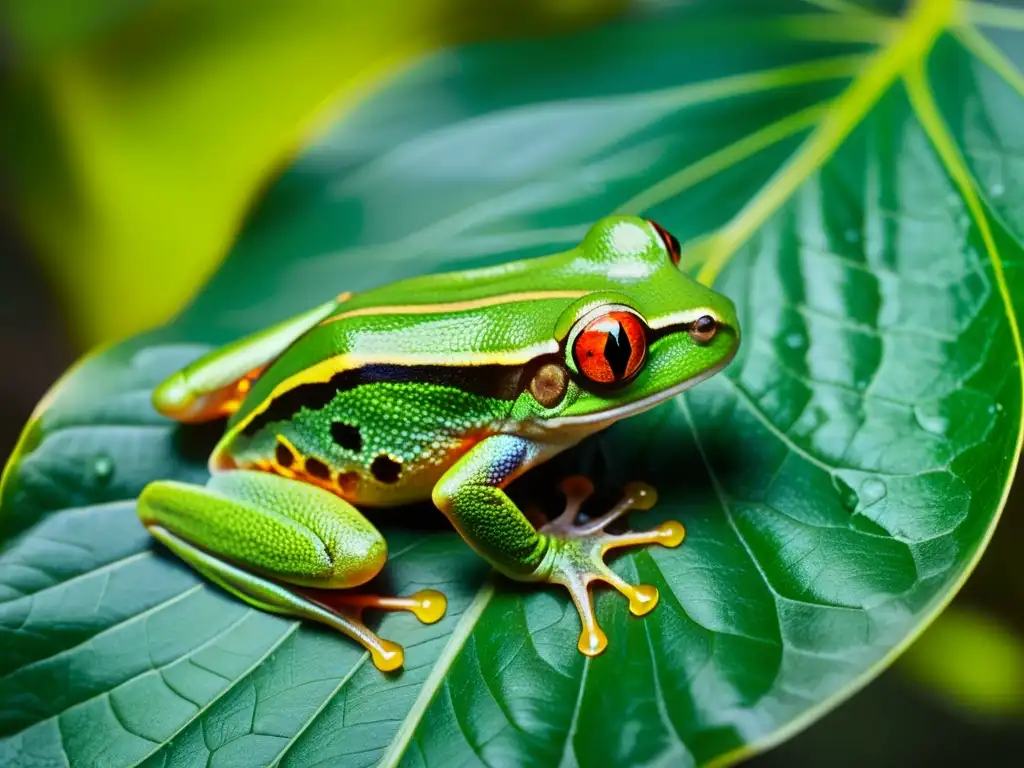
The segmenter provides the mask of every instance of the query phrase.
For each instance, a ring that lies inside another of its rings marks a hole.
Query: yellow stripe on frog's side
[[[718,323],[722,322],[717,312],[709,307],[698,307],[684,310],[683,310],[651,319],[649,322],[651,328],[657,330],[677,325],[688,325],[693,323],[702,316],[710,316]]]
[[[576,299],[586,295],[587,291],[549,290],[547,291],[529,291],[455,302],[443,302],[423,304],[369,306],[352,310],[325,318],[320,324],[325,325],[354,317],[393,314],[399,315],[418,314],[438,314],[471,310],[513,303],[559,299]]]
[[[522,365],[539,356],[557,353],[560,349],[557,341],[550,339],[543,342],[518,349],[491,353],[467,352],[463,353],[382,355],[364,355],[347,353],[329,358],[309,367],[279,383],[263,401],[235,426],[233,432],[240,432],[255,418],[267,409],[274,400],[291,390],[306,384],[326,383],[336,374],[370,365],[387,365],[412,366],[429,365],[466,367],[492,365]]]

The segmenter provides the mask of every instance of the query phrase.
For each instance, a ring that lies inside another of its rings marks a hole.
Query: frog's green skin
[[[601,532],[610,517],[654,503],[649,489],[632,485],[625,503],[604,519],[580,528],[573,525],[574,510],[589,488],[575,480],[566,487],[570,510],[539,533],[502,490],[519,475],[614,421],[648,409],[721,370],[732,359],[740,339],[734,304],[679,270],[675,240],[644,219],[618,215],[596,222],[580,245],[563,253],[484,269],[415,278],[333,301],[199,359],[160,386],[153,397],[159,411],[183,421],[202,421],[230,413],[227,430],[210,458],[211,480],[204,488],[171,482],[152,483],[140,497],[139,515],[153,534],[208,577],[260,608],[328,623],[365,644],[382,670],[402,664],[401,648],[376,637],[354,615],[362,607],[408,608],[427,620],[437,620],[444,611],[443,595],[423,592],[410,598],[324,597],[307,588],[343,589],[365,583],[384,567],[385,541],[355,507],[384,507],[431,497],[470,545],[504,574],[520,580],[556,582],[568,586],[584,621],[580,650],[599,654],[606,642],[594,619],[587,584],[605,580],[626,594],[638,615],[655,607],[656,590],[624,584],[602,561],[603,553],[617,546],[655,542],[674,547],[683,539],[682,526],[670,522],[648,532],[614,536]],[[618,349],[615,365],[621,374],[631,350],[646,347],[646,360],[632,378],[609,385],[594,384],[572,354],[584,338],[607,339],[580,330],[611,310],[640,317],[642,334]],[[715,321],[710,339],[694,331],[699,317]]]

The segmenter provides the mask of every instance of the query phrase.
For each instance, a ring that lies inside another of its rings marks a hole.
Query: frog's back
[[[427,498],[438,477],[477,441],[500,430],[541,355],[558,353],[558,344],[548,336],[539,342],[535,328],[553,328],[562,311],[584,291],[560,288],[499,292],[491,282],[497,270],[481,270],[475,281],[446,283],[441,275],[405,281],[342,301],[336,310],[294,343],[257,378],[214,453],[212,468],[247,467],[272,471],[327,487],[358,504],[387,505]]]
[[[229,427],[241,424],[278,395],[301,384],[326,380],[331,375],[346,370],[375,366],[408,367],[424,364],[458,368],[488,356],[496,362],[511,363],[523,358],[520,341],[529,336],[538,318],[543,321],[549,314],[556,318],[570,300],[584,292],[564,289],[569,282],[560,273],[567,260],[561,255],[483,269],[415,277],[342,298],[333,311],[296,341],[258,377],[250,393],[230,421]],[[550,288],[539,284],[537,266],[551,262]],[[366,370],[366,379],[376,379]]]

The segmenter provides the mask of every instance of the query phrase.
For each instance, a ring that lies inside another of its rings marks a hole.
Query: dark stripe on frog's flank
[[[526,388],[532,373],[548,359],[543,357],[524,365],[502,365],[494,364],[475,366],[416,365],[374,364],[337,372],[328,382],[303,383],[281,394],[260,410],[241,428],[240,433],[246,436],[252,436],[271,423],[289,420],[304,407],[314,411],[321,410],[331,402],[337,394],[364,385],[385,382],[431,384],[460,390],[467,393],[498,400],[512,401]]]

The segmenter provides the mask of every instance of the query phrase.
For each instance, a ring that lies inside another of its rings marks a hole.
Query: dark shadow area
[[[60,311],[26,243],[12,223],[3,196],[3,178],[0,174],[0,359],[3,363],[0,378],[0,457],[5,463],[38,401],[75,358]]]
[[[389,508],[373,508],[361,509],[369,519],[385,533],[390,529],[398,529],[428,533],[436,531],[453,532],[452,527],[442,513],[429,501]]]
[[[861,692],[790,741],[745,763],[750,768],[885,768],[913,768],[917,766],[970,766],[1019,764],[1024,751],[1024,732],[1019,719],[987,720],[949,706],[908,681],[897,668],[888,670]]]
[[[175,450],[185,461],[205,466],[212,451],[225,431],[227,420],[223,418],[208,422],[195,424],[183,424],[174,431],[173,442]]]
[[[585,519],[602,514],[621,499],[623,487],[630,482],[639,481],[651,484],[662,497],[670,493],[693,500],[715,498],[716,491],[707,467],[712,466],[716,481],[728,485],[738,472],[742,472],[747,459],[728,436],[721,432],[702,434],[700,447],[689,433],[682,435],[663,429],[641,448],[638,435],[615,427],[608,431],[590,436],[577,445],[525,474],[509,487],[509,494],[524,511],[535,507],[549,517],[559,514],[564,506],[564,498],[559,489],[560,482],[570,475],[586,475],[595,485],[595,494],[582,506],[581,517]],[[629,523],[627,516],[615,524],[620,528]],[[646,417],[658,421],[658,409]]]

